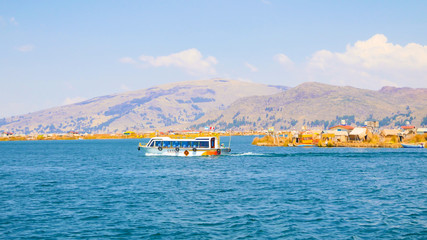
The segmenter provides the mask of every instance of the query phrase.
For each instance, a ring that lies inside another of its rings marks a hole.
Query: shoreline
[[[380,144],[353,143],[349,143],[345,144],[344,143],[328,145],[320,145],[316,144],[304,146],[294,145],[287,145],[287,146],[268,143],[259,143],[255,144],[252,144],[256,146],[273,147],[303,147],[310,148],[314,147],[327,148],[396,148],[403,148],[401,144],[401,143]]]
[[[132,134],[128,135],[122,134],[86,134],[66,135],[46,134],[34,136],[27,135],[21,136],[14,135],[6,137],[0,137],[0,142],[13,141],[35,141],[58,140],[58,141],[65,140],[88,140],[111,139],[139,139],[156,137],[156,135],[152,133],[146,133],[144,134]],[[196,136],[193,134],[188,135],[184,134],[177,134],[175,135],[157,135],[160,137],[165,137],[178,138],[176,137],[190,138]],[[215,133],[202,133],[200,134],[195,134],[198,136],[214,135],[218,135],[221,137],[229,137],[231,134]],[[260,134],[236,133],[232,133],[231,136],[255,136]]]
[[[265,136],[261,138],[254,138],[252,145],[258,146],[273,147],[313,147],[332,148],[336,147],[359,148],[403,148],[402,144],[417,144],[424,143],[424,146],[426,146],[427,141],[417,141],[412,139],[408,139],[402,142],[388,142],[374,141],[368,142],[364,141],[358,142],[330,142],[326,144],[319,141],[314,143],[307,144],[303,144],[293,143],[291,139],[287,138],[274,138],[270,136]]]

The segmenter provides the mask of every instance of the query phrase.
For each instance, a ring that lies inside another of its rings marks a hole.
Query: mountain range
[[[189,126],[193,128],[208,125],[214,125],[221,129],[239,128],[244,129],[265,129],[271,125],[278,129],[298,129],[303,126],[324,129],[340,123],[342,119],[348,124],[363,126],[365,121],[379,121],[381,127],[399,127],[408,123],[419,125],[427,125],[427,89],[384,87],[378,91],[369,90],[350,87],[343,87],[311,82],[307,82],[285,91],[268,96],[255,96],[242,98],[233,103],[226,109],[220,112],[210,112]]]
[[[35,133],[61,133],[70,131],[100,133],[112,133],[130,130],[135,131],[142,131],[158,129],[171,129],[178,128],[183,124],[191,123],[198,119],[208,112],[213,112],[225,109],[233,102],[243,97],[274,94],[286,90],[286,87],[268,85],[256,83],[223,79],[212,79],[208,80],[190,81],[167,84],[140,90],[98,97],[85,101],[69,105],[56,107],[23,115],[0,119],[0,130],[26,134]]]
[[[111,133],[127,131],[144,131],[176,129],[202,129],[206,126],[213,126],[222,130],[246,130],[265,129],[273,125],[276,129],[298,129],[303,126],[314,128],[327,128],[344,120],[350,125],[363,125],[366,120],[378,120],[382,127],[398,127],[409,122],[416,125],[427,125],[427,89],[384,87],[378,91],[308,82],[292,88],[226,79],[213,79],[209,80],[190,81],[167,84],[140,90],[98,97],[74,104],[56,107],[36,112],[8,118],[0,119],[0,130],[26,134],[37,133],[61,133],[71,131],[94,133]]]

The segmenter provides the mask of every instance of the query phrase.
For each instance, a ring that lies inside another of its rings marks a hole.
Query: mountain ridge
[[[376,91],[346,86],[336,86],[314,82],[306,82],[286,91],[268,96],[248,97],[237,100],[225,110],[217,113],[209,113],[189,126],[196,128],[207,124],[216,125],[221,129],[238,128],[247,130],[265,128],[273,126],[279,129],[298,128],[304,126],[326,128],[333,124],[339,123],[342,118],[350,124],[362,125],[365,120],[377,120],[381,122],[382,126],[397,127],[408,121],[418,125],[423,124],[427,115],[427,89],[421,89],[386,87]]]
[[[279,129],[295,129],[303,126],[325,128],[344,120],[349,124],[362,125],[365,120],[375,120],[380,121],[381,126],[396,127],[403,125],[408,121],[416,125],[427,125],[427,88],[399,88],[386,86],[377,91],[345,86],[337,86],[314,82],[307,82],[291,88],[225,79],[211,79],[209,80],[187,81],[161,85],[148,88],[97,97],[77,103],[44,110],[0,120],[0,130],[21,133],[52,133],[72,131],[95,133],[109,133],[127,131],[146,131],[176,129],[201,129],[207,126],[214,126],[221,130],[238,129],[242,130],[263,129],[273,126]]]
[[[283,91],[284,86],[271,86],[263,84],[226,79],[210,79],[208,80],[187,81],[160,85],[148,88],[97,97],[88,100],[73,104],[51,108],[23,115],[10,117],[0,121],[0,129],[21,133],[49,133],[73,131],[98,133],[124,131],[129,130],[138,131],[169,127],[191,122],[199,118],[209,111],[224,109],[231,103],[241,97],[257,95],[267,95]]]

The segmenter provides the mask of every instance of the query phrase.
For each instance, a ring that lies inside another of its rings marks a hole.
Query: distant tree
[[[388,117],[383,118],[380,122],[379,120],[379,125],[382,126],[386,126],[390,124],[391,123],[391,119]]]
[[[422,126],[427,126],[427,114],[423,119],[421,123]]]
[[[375,121],[374,117],[373,119],[373,114],[370,114],[368,118],[367,117],[366,121]]]
[[[324,129],[327,129],[329,125],[329,121],[325,121],[324,124]]]
[[[297,124],[298,120],[291,119],[291,123],[290,121],[291,126],[295,126]]]

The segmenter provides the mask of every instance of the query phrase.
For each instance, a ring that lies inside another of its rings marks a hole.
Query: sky
[[[427,1],[293,1],[259,0],[211,1],[207,0],[183,1],[42,1],[0,0],[0,118],[23,114],[61,105],[69,104],[100,96],[147,88],[157,85],[180,81],[222,78],[293,87],[307,81],[377,90],[384,86],[427,88]]]

